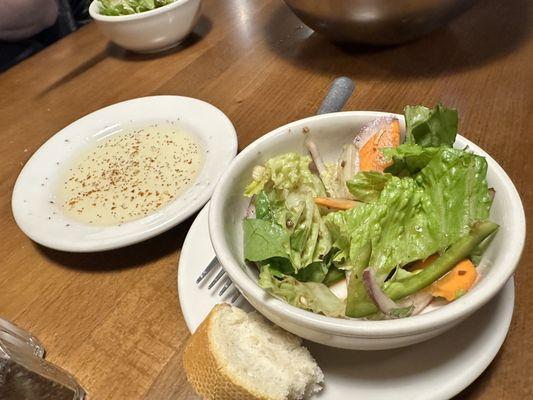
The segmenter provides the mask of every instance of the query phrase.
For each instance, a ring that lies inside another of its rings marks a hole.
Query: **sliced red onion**
[[[378,307],[383,314],[389,315],[396,309],[401,307],[392,300],[384,293],[376,279],[374,270],[370,267],[363,270],[363,282],[368,293],[370,297]]]
[[[419,314],[432,300],[432,296],[429,292],[422,291],[406,298],[399,302],[395,302],[384,293],[376,279],[374,270],[369,267],[363,271],[363,282],[370,297],[378,307],[383,314],[390,318],[400,318]]]
[[[360,131],[356,136],[353,142],[357,149],[361,149],[368,140],[376,133],[380,131],[384,127],[389,126],[397,118],[391,117],[381,117],[374,120],[370,123],[362,127]]]

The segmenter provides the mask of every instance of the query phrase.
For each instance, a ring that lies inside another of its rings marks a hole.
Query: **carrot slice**
[[[442,297],[449,301],[453,301],[467,292],[473,285],[477,278],[477,271],[475,266],[469,259],[465,259],[457,264],[454,268],[426,289],[435,297]],[[411,269],[413,270],[422,269],[428,266],[439,256],[435,254],[425,260],[414,263]]]
[[[360,165],[360,171],[382,171],[386,168],[391,165],[392,161],[387,161],[381,152],[379,148],[390,147],[397,147],[400,143],[400,125],[398,120],[394,119],[391,123],[382,127],[379,131],[372,135],[359,151]]]
[[[453,301],[467,292],[472,287],[476,280],[477,276],[477,271],[475,266],[470,260],[466,259],[457,264],[454,268],[436,282],[431,285],[430,291],[434,297],[442,297],[449,301]]]
[[[352,208],[358,205],[358,202],[346,199],[327,198],[319,197],[315,197],[314,200],[315,204],[326,207],[334,209],[343,210],[347,210]]]

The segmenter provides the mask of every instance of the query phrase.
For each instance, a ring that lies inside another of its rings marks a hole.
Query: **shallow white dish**
[[[190,33],[197,21],[200,14],[201,0],[176,0],[171,4],[145,12],[128,15],[114,16],[108,16],[100,14],[98,0],[93,0],[89,7],[89,13],[103,33],[111,40],[122,47],[140,53],[152,53],[166,50],[179,44]]]
[[[304,131],[313,138],[326,162],[338,161],[339,151],[345,143],[350,143],[360,128],[379,117],[390,116],[398,118],[404,131],[404,120],[402,115],[367,111],[348,111],[310,117],[290,123],[264,135],[252,143],[236,157],[221,178],[212,196],[209,217],[210,236],[218,259],[228,274],[247,300],[259,311],[274,323],[299,336],[320,343],[341,348],[364,350],[375,350],[401,347],[424,341],[443,333],[475,312],[499,292],[512,275],[519,262],[525,239],[525,216],[520,198],[512,182],[503,169],[483,150],[462,136],[458,135],[454,146],[461,148],[467,147],[473,152],[485,157],[488,165],[487,178],[489,186],[495,189],[496,194],[489,218],[501,226],[484,255],[478,270],[482,277],[475,286],[459,299],[433,311],[402,319],[372,321],[326,317],[293,306],[266,293],[257,283],[258,269],[245,264],[243,258],[243,243],[242,220],[250,201],[242,195],[250,180],[253,167],[266,161],[273,156],[289,152],[307,154],[304,142]]]
[[[441,336],[416,345],[394,350],[366,351],[341,350],[309,342],[305,343],[325,373],[325,390],[316,398],[320,400],[357,399],[374,400],[391,399],[442,400],[451,398],[469,385],[485,370],[500,349],[509,328],[514,306],[514,282],[512,277],[502,291],[491,301],[468,319]],[[214,256],[208,233],[208,206],[206,206],[195,220],[185,240],[179,260],[178,279],[178,290],[181,309],[189,330],[193,332],[215,304],[223,300],[228,300],[233,296],[232,289],[221,299],[217,294],[224,282],[220,282],[209,292],[207,284],[217,272],[213,270],[200,287],[194,281]],[[241,297],[237,304],[241,308],[251,310],[251,306]]]
[[[202,207],[208,200],[218,179],[237,152],[237,139],[235,130],[231,122],[220,110],[205,102],[187,97],[173,96],[155,96],[129,100],[106,107],[83,117],[58,132],[40,147],[24,166],[13,189],[12,208],[16,222],[22,231],[33,240],[45,246],[60,250],[78,252],[101,251],[130,245],[157,235],[180,223]],[[204,164],[194,184],[173,201],[152,214],[140,219],[118,225],[108,226],[94,226],[81,223],[66,216],[56,201],[59,182],[65,169],[76,156],[93,145],[99,139],[131,126],[143,126],[154,122],[171,123],[181,127],[198,139],[204,150]]]

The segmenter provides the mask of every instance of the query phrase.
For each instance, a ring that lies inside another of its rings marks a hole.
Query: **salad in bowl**
[[[290,152],[273,156],[263,163],[254,167],[244,193],[251,201],[242,222],[244,260],[259,269],[258,284],[270,294],[293,306],[329,317],[368,319],[374,320],[403,318],[421,313],[431,304],[443,305],[458,299],[470,290],[479,279],[478,266],[483,253],[498,230],[498,224],[490,220],[489,215],[495,192],[487,183],[487,160],[466,148],[454,148],[458,125],[458,111],[439,105],[432,109],[421,106],[407,106],[404,111],[405,135],[401,132],[403,122],[393,116],[382,116],[365,125],[339,150],[338,162],[328,163],[323,161],[320,148],[309,135],[305,140],[308,155]]]

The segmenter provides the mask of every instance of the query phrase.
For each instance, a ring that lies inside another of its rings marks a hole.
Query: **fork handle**
[[[317,112],[317,115],[336,112],[341,111],[342,109],[353,92],[355,88],[355,82],[351,79],[347,77],[340,77],[335,79],[330,87],[328,92]]]

